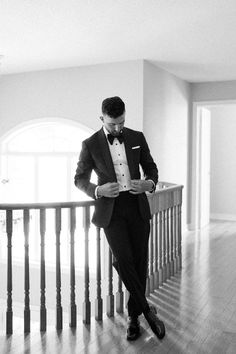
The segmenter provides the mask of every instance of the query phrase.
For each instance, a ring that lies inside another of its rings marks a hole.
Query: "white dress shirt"
[[[119,184],[119,192],[131,190],[131,180],[129,168],[128,166],[126,154],[124,142],[120,143],[118,139],[114,138],[113,144],[110,144],[108,140],[107,136],[109,133],[103,125],[103,129],[108,142],[108,144],[111,155],[118,184]],[[152,182],[153,186],[149,193],[152,193],[155,189],[155,184],[152,180],[148,180]],[[95,190],[95,198],[98,198],[97,193],[97,191],[99,186],[97,186]]]
[[[131,180],[129,168],[127,161],[126,153],[125,148],[124,142],[120,143],[118,139],[116,138],[115,138],[112,145],[111,145],[108,140],[108,144],[110,151],[114,167],[117,180],[117,182],[119,185],[119,192],[126,191],[127,191],[131,189]],[[109,133],[104,126],[103,128],[104,132],[106,136],[106,138]]]

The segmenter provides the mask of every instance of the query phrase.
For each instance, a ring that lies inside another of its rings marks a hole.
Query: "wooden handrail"
[[[62,202],[36,203],[4,203],[0,204],[0,210],[13,210],[34,209],[48,209],[61,208],[82,207],[86,207],[94,206],[95,202],[94,200],[87,200],[89,201],[74,202],[76,201],[66,202]]]
[[[45,203],[41,202],[37,203],[0,203],[0,210],[13,210],[34,209],[43,209],[60,208],[83,207],[88,207],[96,205],[94,200],[87,200],[85,201],[80,201],[58,202],[49,202]],[[180,190],[182,191],[183,186],[181,185],[177,185],[165,182],[159,182],[157,188],[158,188],[155,192],[155,193],[150,194],[149,192],[147,195],[150,203],[151,201],[155,195],[160,195],[164,193],[164,194]]]

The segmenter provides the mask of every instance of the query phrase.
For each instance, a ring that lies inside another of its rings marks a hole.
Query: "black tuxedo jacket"
[[[82,148],[79,159],[74,180],[76,186],[83,191],[89,196],[95,199],[95,190],[97,185],[90,182],[92,170],[94,170],[98,177],[98,185],[102,185],[108,182],[117,182],[116,176],[109,148],[107,139],[102,128],[82,143]],[[148,145],[142,132],[135,131],[128,128],[123,128],[123,132],[125,148],[131,179],[140,179],[140,164],[144,173],[145,179],[151,179],[156,184],[158,180],[158,171],[156,166],[150,153]],[[95,203],[95,209],[92,220],[95,225],[99,227],[107,227],[111,219],[115,198],[100,197]],[[150,219],[150,210],[147,198],[145,193],[138,194],[138,200],[141,217],[144,219]]]

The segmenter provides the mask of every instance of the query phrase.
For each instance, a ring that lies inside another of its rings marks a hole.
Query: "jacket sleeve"
[[[151,180],[154,182],[155,186],[155,188],[158,181],[158,170],[156,165],[150,153],[150,151],[148,145],[144,136],[142,132],[141,134],[141,137],[142,141],[141,145],[141,149],[140,164],[143,170],[144,174],[146,180]]]
[[[91,175],[92,171],[94,168],[94,162],[90,152],[87,146],[86,141],[83,141],[82,145],[82,149],[80,153],[79,160],[77,164],[77,167],[74,179],[74,182],[77,187],[84,192],[90,197],[95,199],[95,189],[98,186],[90,182]]]

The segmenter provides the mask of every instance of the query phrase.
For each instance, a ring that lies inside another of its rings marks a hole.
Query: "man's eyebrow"
[[[115,122],[108,123],[111,124],[116,125],[117,124],[121,124],[125,122],[125,120],[122,121],[118,123],[113,123]]]

